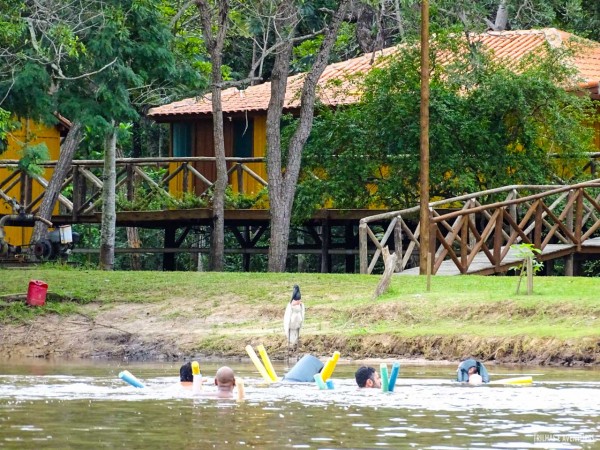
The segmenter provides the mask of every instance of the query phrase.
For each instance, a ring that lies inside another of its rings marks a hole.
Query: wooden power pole
[[[429,98],[430,94],[429,85],[429,0],[422,0],[421,7],[421,94],[420,121],[420,242],[420,274],[423,275],[427,274],[427,266],[432,264],[429,257],[430,247],[430,234],[429,195],[430,188],[429,181]]]

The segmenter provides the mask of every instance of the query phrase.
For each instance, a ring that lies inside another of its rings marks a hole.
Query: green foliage
[[[225,192],[225,207],[231,209],[250,209],[258,203],[265,202],[268,198],[268,192],[267,188],[264,188],[260,191],[255,194],[246,194],[235,192],[229,185]]]
[[[519,294],[521,282],[524,275],[527,275],[528,279],[528,284],[530,287],[527,294],[531,294],[533,283],[532,279],[534,275],[543,269],[543,262],[537,260],[535,256],[541,254],[541,250],[536,248],[533,244],[527,243],[517,244],[511,245],[511,247],[515,252],[515,256],[521,260],[521,263],[510,268],[509,270],[519,271],[519,278],[516,291],[517,295]]]
[[[20,150],[21,156],[18,165],[19,169],[32,176],[43,174],[44,168],[39,164],[49,159],[49,154],[48,149],[45,143],[41,143],[36,145],[26,145]]]
[[[561,153],[573,158],[593,149],[592,130],[581,126],[595,114],[589,98],[566,92],[564,88],[573,73],[566,62],[573,51],[547,48],[544,55],[524,60],[518,67],[507,67],[507,63],[495,63],[481,50],[451,36],[437,35],[432,45],[432,61],[430,111],[430,194],[432,198],[443,198],[510,184],[544,184],[552,181],[557,169],[547,154]],[[298,192],[303,211],[312,204],[316,206],[327,204],[339,208],[360,208],[375,206],[400,209],[418,203],[420,139],[420,52],[418,46],[407,45],[387,60],[387,67],[373,69],[364,80],[351,80],[365,93],[361,103],[331,111],[323,110],[317,118],[303,160],[304,172]],[[571,166],[564,168],[564,175],[577,180],[578,172]],[[439,55],[452,54],[453,60],[439,61]]]
[[[591,277],[599,277],[600,275],[600,260],[590,260],[583,263],[583,271],[586,276]]]
[[[536,255],[541,254],[541,250],[537,248],[532,244],[528,243],[517,244],[511,245],[511,248],[515,250],[515,256],[523,261],[519,264],[510,268],[510,270],[521,271],[525,269],[525,259],[533,259],[533,269],[534,273],[538,273],[543,267],[543,262],[535,260]]]
[[[55,110],[55,105],[51,96],[49,93],[51,85],[51,78],[44,68],[32,62],[28,62],[22,66],[12,79],[0,78],[0,98],[6,96],[3,106],[16,116],[26,118],[30,118],[48,124],[56,123],[56,118],[52,115]]]
[[[8,138],[9,134],[14,128],[14,124],[11,118],[10,112],[0,108],[0,156],[8,147]]]

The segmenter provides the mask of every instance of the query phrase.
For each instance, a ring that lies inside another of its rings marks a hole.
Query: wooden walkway
[[[484,252],[478,253],[474,258],[466,274],[488,275],[498,272],[504,272],[510,268],[518,264],[523,259],[517,258],[515,249],[509,249],[507,254],[503,260],[501,265],[497,268],[490,262]],[[548,261],[564,257],[575,252],[576,248],[575,244],[548,244],[540,254],[537,259],[544,261]],[[444,260],[435,275],[449,276],[460,275],[461,273],[452,260]],[[582,253],[600,253],[600,238],[595,238],[586,241],[582,245]],[[396,275],[419,275],[419,267],[414,267],[398,273]]]
[[[429,241],[427,250],[421,248],[421,225],[416,217],[419,207],[361,218],[359,229],[360,251],[360,272],[367,274],[372,273],[385,250],[394,251],[397,257],[396,272],[403,274],[419,274],[415,261],[424,255],[423,250],[431,255],[431,273],[435,275],[480,274],[485,275],[504,272],[520,262],[513,245],[529,244],[542,252],[535,258],[544,262],[572,256],[579,261],[600,255],[600,238],[596,237],[600,228],[600,178],[573,185],[561,185],[537,186],[513,185],[429,203],[430,214],[427,226]],[[569,272],[573,272],[573,260],[568,260]]]

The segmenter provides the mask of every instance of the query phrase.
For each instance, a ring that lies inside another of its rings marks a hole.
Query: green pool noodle
[[[380,367],[380,374],[382,391],[384,392],[388,392],[389,391],[389,387],[388,370],[387,364],[381,362]]]
[[[327,386],[323,380],[321,375],[322,374],[318,373],[314,375],[314,379],[316,383],[320,390],[326,390],[327,388]]]

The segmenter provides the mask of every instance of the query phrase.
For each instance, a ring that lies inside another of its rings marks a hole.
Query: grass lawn
[[[202,306],[202,314],[218,313],[223,298],[235,299],[240,308],[262,308],[265,312],[260,329],[280,328],[277,311],[282,310],[290,297],[293,284],[299,284],[307,310],[306,327],[316,333],[355,335],[376,334],[390,334],[409,337],[433,335],[441,336],[464,335],[501,338],[513,336],[546,337],[563,340],[600,336],[600,303],[598,299],[600,280],[593,278],[563,277],[535,277],[533,295],[516,294],[517,278],[508,276],[486,277],[479,276],[433,277],[430,292],[426,292],[425,277],[395,276],[387,293],[377,299],[371,298],[380,277],[372,275],[308,274],[150,272],[109,272],[50,267],[25,270],[0,270],[0,322],[7,323],[28,320],[37,314],[73,314],[83,304],[159,303],[169,300],[193,301]],[[38,278],[49,284],[49,297],[46,308],[27,308],[22,302],[8,301],[14,295],[27,293],[28,282]],[[246,329],[249,334],[258,324],[249,318],[248,323],[235,322],[236,330]],[[167,309],[163,312],[165,317],[185,317],[184,313]]]

